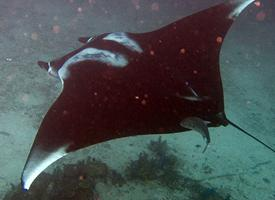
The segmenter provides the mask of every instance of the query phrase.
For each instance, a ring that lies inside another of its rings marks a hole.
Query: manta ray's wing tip
[[[88,43],[94,39],[94,37],[80,37],[79,36],[78,41],[84,44]]]
[[[229,19],[233,19],[233,20],[237,17],[238,17],[241,12],[248,6],[256,0],[230,0],[229,2],[232,7],[233,5],[233,9],[232,11],[229,15],[228,17]]]
[[[34,180],[38,177],[41,172],[54,162],[61,158],[67,154],[66,150],[67,146],[66,147],[62,147],[53,152],[48,152],[38,149],[32,149],[31,153],[27,161],[23,171],[21,179],[21,183],[23,190],[29,190],[30,187]]]
[[[49,67],[49,66],[47,62],[42,61],[38,61],[37,63],[39,67],[46,70],[47,72]]]

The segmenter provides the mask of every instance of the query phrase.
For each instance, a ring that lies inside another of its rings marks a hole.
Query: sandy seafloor
[[[80,36],[89,36],[107,32],[121,31],[134,32],[143,32],[156,29],[175,20],[222,1],[214,0],[119,0],[115,1],[107,0],[51,0],[47,1],[39,0],[1,0],[0,5],[0,200],[9,188],[11,183],[18,184],[20,180],[20,176],[30,148],[40,123],[45,113],[60,91],[60,83],[38,67],[36,63],[39,59],[48,61],[65,54],[82,45],[76,40]],[[220,59],[225,99],[225,110],[229,118],[271,146],[275,148],[275,34],[275,2],[271,0],[263,0],[261,8],[251,5],[237,20],[233,25],[224,41]],[[275,154],[231,126],[210,129],[212,141],[211,145],[204,154],[195,146],[203,142],[198,133],[188,132],[162,136],[176,151],[177,158],[183,163],[181,171],[184,175],[203,182],[207,186],[228,192],[233,199],[266,200],[275,199]],[[119,139],[102,144],[95,145],[67,156],[56,163],[85,158],[89,155],[100,159],[119,171],[123,171],[125,164],[138,156],[151,139],[158,139],[157,135]],[[129,188],[117,188],[110,185],[101,184],[98,190],[102,200],[112,199],[117,200],[137,200],[186,199],[184,193],[171,191],[154,183],[150,184],[130,183]],[[210,173],[205,171],[206,168],[211,169]]]

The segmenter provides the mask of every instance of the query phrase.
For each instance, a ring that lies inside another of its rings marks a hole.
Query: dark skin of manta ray
[[[219,55],[223,39],[238,13],[234,14],[243,4],[230,1],[183,18],[155,31],[144,33],[116,33],[114,38],[111,33],[100,34],[92,39],[79,38],[85,44],[80,48],[60,58],[47,63],[40,61],[38,64],[63,82],[63,91],[44,117],[32,147],[22,174],[22,187],[28,189],[33,181],[44,169],[67,153],[95,144],[112,139],[123,137],[138,135],[182,132],[193,129],[201,133],[206,139],[208,144],[210,139],[207,127],[225,126],[229,123],[240,130],[246,132],[225,118],[223,92],[219,68]],[[123,66],[116,66],[116,62],[122,54],[128,62]],[[64,69],[69,75],[63,76]],[[247,6],[253,1],[245,1]],[[105,61],[112,60],[110,64]],[[112,36],[111,40],[105,39]],[[233,17],[229,17],[233,13]]]
[[[107,34],[99,35],[90,43],[59,60],[53,61],[53,67],[63,64],[64,60],[79,51],[89,46],[102,48],[125,53],[131,60],[125,68],[117,68],[93,61],[84,61],[70,66],[70,77],[65,82],[64,89],[61,95],[53,105],[47,114],[39,130],[40,139],[45,149],[60,145],[65,140],[71,144],[69,152],[93,144],[120,137],[142,134],[153,134],[179,132],[187,130],[180,126],[180,122],[185,118],[191,116],[196,116],[211,122],[210,126],[218,126],[225,122],[218,115],[224,112],[223,93],[219,69],[219,54],[221,43],[217,42],[217,36],[223,39],[233,20],[225,18],[222,22],[218,13],[230,13],[226,7],[215,7],[208,12],[185,18],[156,31],[142,34],[133,34],[129,33],[129,37],[137,41],[144,51],[141,55],[134,52],[115,42],[101,39]],[[207,97],[199,101],[187,100],[181,97],[192,95],[188,87],[192,87],[199,95]],[[209,24],[209,15],[212,20]],[[43,131],[48,133],[43,135]]]

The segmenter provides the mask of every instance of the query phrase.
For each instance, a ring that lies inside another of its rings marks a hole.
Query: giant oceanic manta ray
[[[182,132],[192,129],[202,134],[206,141],[206,147],[210,140],[208,128],[231,124],[274,151],[268,146],[227,119],[225,115],[223,93],[219,67],[219,56],[222,42],[229,28],[239,14],[255,0],[235,1],[229,0],[228,2],[217,5],[181,19],[155,31],[143,33],[129,33],[123,32],[105,33],[94,37],[80,38],[84,45],[62,57],[47,63],[39,60],[38,65],[47,70],[49,74],[59,79],[63,86],[61,94],[53,104],[43,119],[33,144],[22,174],[22,185],[24,189],[28,190],[35,178],[46,168],[54,162],[69,153],[88,146],[116,138],[138,135]]]

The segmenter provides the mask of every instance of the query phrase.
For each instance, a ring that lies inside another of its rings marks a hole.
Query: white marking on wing
[[[233,19],[233,20],[237,17],[238,17],[241,12],[248,6],[253,2],[256,0],[245,0],[239,1],[241,0],[234,0],[236,1],[232,2],[232,4],[236,4],[238,5],[234,5],[232,6],[236,6],[234,10],[230,13],[228,17],[229,19]]]
[[[123,45],[127,48],[133,51],[135,51],[139,53],[142,53],[143,51],[137,42],[130,38],[129,38],[127,34],[123,32],[117,32],[109,34],[102,39],[104,40],[108,40],[117,42]]]
[[[124,67],[128,64],[128,60],[127,59],[124,55],[105,50],[103,50],[95,48],[86,48],[68,59],[58,71],[58,74],[60,78],[64,80],[65,79],[69,77],[69,69],[68,71],[69,66],[78,62],[89,60],[92,61],[97,61],[115,67],[120,67],[118,68]]]
[[[69,145],[65,145],[53,153],[49,153],[42,150],[38,150],[31,156],[31,160],[28,163],[26,167],[22,177],[23,183],[23,188],[27,190],[28,190],[33,182],[40,173],[50,165],[54,162],[66,155],[66,150],[68,146]],[[42,157],[42,161],[41,159]]]
[[[48,71],[49,75],[50,75],[56,78],[59,78],[59,76],[56,70],[51,66],[50,62],[48,62]]]
[[[92,37],[89,38],[86,43],[88,43],[94,39],[93,35]]]

